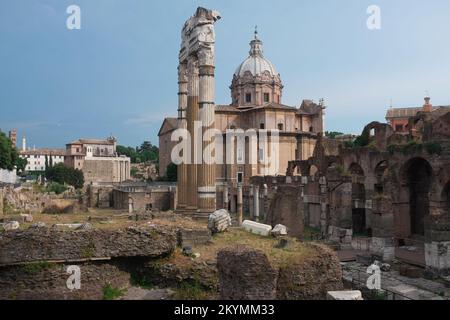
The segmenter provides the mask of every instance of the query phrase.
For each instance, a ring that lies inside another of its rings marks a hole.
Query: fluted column
[[[199,120],[199,89],[198,66],[198,62],[195,57],[191,57],[188,62],[188,82],[187,87],[188,91],[187,102],[188,106],[186,116],[187,128],[191,138],[191,158],[190,164],[187,165],[187,209],[193,211],[197,210],[198,206],[197,196],[198,182],[197,173],[199,164],[198,153],[200,146],[198,146],[196,142],[198,138],[198,132],[196,132],[196,124]]]
[[[202,124],[202,132],[203,140],[202,145],[203,161],[198,173],[198,206],[199,212],[209,213],[216,210],[216,175],[214,154],[212,154],[211,149],[215,142],[215,134],[211,129],[215,129],[215,105],[214,101],[215,97],[214,62],[214,49],[212,45],[204,48],[198,53],[199,63],[199,103],[200,117]]]
[[[188,89],[187,68],[187,64],[180,64],[178,71],[178,84],[179,88],[178,97],[178,128],[182,130],[187,130],[187,125],[186,114],[188,103]],[[177,209],[185,209],[187,206],[188,180],[188,165],[183,161],[178,167],[177,173],[178,196],[178,202]]]

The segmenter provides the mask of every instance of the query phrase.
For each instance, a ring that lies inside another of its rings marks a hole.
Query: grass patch
[[[130,282],[132,286],[139,287],[143,289],[150,290],[154,289],[155,286],[151,283],[151,281],[144,276],[138,276],[134,274],[131,274],[130,278]]]
[[[53,192],[58,195],[64,193],[68,188],[65,186],[61,184],[55,182],[51,182],[53,183],[48,184],[46,188],[46,192],[50,192],[49,193]]]
[[[122,296],[126,293],[127,290],[125,289],[121,289],[113,287],[112,285],[108,283],[108,284],[103,287],[103,300],[114,300]]]
[[[318,228],[311,227],[309,226],[305,226],[304,229],[304,240],[307,241],[314,241],[321,238],[322,236],[321,230]]]
[[[210,245],[194,248],[194,251],[201,253],[201,259],[209,260],[213,260],[216,258],[217,252],[224,248],[237,245],[246,246],[259,250],[265,253],[271,263],[276,266],[279,266],[304,260],[305,258],[314,254],[314,250],[293,238],[289,238],[289,246],[283,249],[275,248],[279,241],[279,239],[271,237],[265,237],[253,234],[240,229],[218,234],[213,237],[213,243]]]
[[[21,267],[23,271],[27,273],[28,274],[34,274],[48,269],[53,268],[57,265],[56,264],[45,261],[41,261],[43,262],[37,262],[24,265]]]
[[[175,294],[174,298],[177,300],[207,300],[210,294],[210,293],[207,289],[206,291],[198,280],[195,280],[191,282],[184,282],[175,290]]]

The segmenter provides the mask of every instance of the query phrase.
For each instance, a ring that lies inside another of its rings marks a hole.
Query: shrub
[[[178,300],[207,300],[209,293],[207,289],[206,291],[198,280],[194,279],[193,281],[186,281],[180,284],[180,285],[175,291],[175,299]]]
[[[113,287],[112,286],[112,285],[108,283],[108,284],[103,287],[103,300],[113,300],[118,298],[122,296],[126,293],[126,290]]]
[[[426,151],[431,155],[435,154],[437,155],[441,155],[443,150],[441,144],[434,142],[430,143],[427,143],[425,146]]]
[[[402,151],[403,154],[406,155],[412,154],[417,152],[421,152],[423,147],[423,145],[415,141],[410,141],[407,145],[403,146]]]
[[[392,144],[387,146],[387,151],[392,155],[394,154],[397,148],[397,146]]]
[[[60,194],[64,193],[67,189],[67,187],[56,182],[53,182],[48,185],[46,189],[47,192],[53,192],[59,195]]]
[[[72,186],[77,189],[81,189],[84,184],[84,176],[81,170],[71,168],[66,166],[62,162],[52,167],[48,168],[46,172],[46,178],[51,181],[56,182],[60,184],[67,184]]]

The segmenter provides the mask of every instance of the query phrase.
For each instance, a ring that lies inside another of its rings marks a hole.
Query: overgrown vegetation
[[[321,231],[319,228],[309,227],[311,226],[305,226],[304,229],[304,240],[307,241],[315,241],[321,239],[322,236]]]
[[[331,139],[335,139],[338,136],[344,135],[344,133],[340,132],[330,131],[326,131],[325,134],[325,136]]]
[[[64,193],[67,189],[67,187],[63,185],[56,182],[51,182],[53,183],[48,184],[46,188],[45,189],[46,192],[53,192],[58,195]]]
[[[387,151],[392,155],[397,151],[398,151],[405,155],[410,155],[415,153],[419,153],[425,150],[428,154],[433,155],[441,155],[443,151],[443,148],[441,144],[436,142],[431,142],[423,144],[413,140],[408,143],[409,144],[403,145],[398,145],[392,144],[387,147]]]
[[[50,166],[46,170],[45,175],[47,180],[58,183],[62,185],[67,184],[72,186],[77,189],[83,188],[84,182],[84,176],[82,171],[77,169],[71,168],[67,166],[62,163],[59,163],[54,166]]]
[[[370,143],[370,137],[368,133],[366,134],[363,133],[363,134],[359,136],[353,141],[346,141],[344,144],[345,147],[350,149],[354,149],[368,146]]]
[[[170,163],[167,168],[167,170],[166,175],[164,180],[170,182],[176,182],[177,180],[177,165],[173,164],[175,163]]]
[[[432,142],[425,144],[425,148],[427,152],[431,155],[437,154],[435,155],[441,155],[443,151],[441,144],[435,142]]]
[[[175,289],[175,294],[174,298],[177,300],[207,300],[210,294],[209,290],[204,289],[202,285],[199,281],[195,279],[196,280],[190,281],[186,281],[181,283],[178,288]]]
[[[9,138],[4,133],[0,131],[0,169],[5,169],[11,171],[15,169],[20,172],[24,171],[27,163],[26,159],[22,159],[20,158],[16,149]]]
[[[144,276],[137,275],[133,273],[132,273],[130,277],[130,282],[132,286],[134,286],[139,287],[143,289],[152,290],[154,287],[153,283],[148,279]]]
[[[31,263],[24,265],[21,267],[24,272],[28,274],[34,274],[40,272],[44,270],[47,270],[56,266],[56,264],[45,261],[41,261],[43,262],[37,262]]]
[[[113,287],[110,283],[107,283],[103,288],[103,300],[114,300],[124,295],[125,294],[127,290],[125,289],[121,289]]]
[[[118,154],[126,156],[130,158],[132,163],[158,162],[159,156],[159,148],[148,141],[144,141],[141,145],[134,148],[132,147],[128,147],[119,145],[116,149]]]

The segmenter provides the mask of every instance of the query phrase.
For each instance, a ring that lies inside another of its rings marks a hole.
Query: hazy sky
[[[216,25],[216,103],[230,104],[229,86],[235,69],[247,56],[255,24],[264,43],[265,56],[275,64],[285,86],[283,103],[298,106],[303,99],[325,99],[327,107],[326,129],[355,133],[361,132],[364,125],[373,120],[384,121],[385,112],[392,98],[394,106],[418,106],[422,104],[425,91],[429,91],[435,105],[450,103],[450,0],[415,1],[405,0],[319,0],[315,1],[283,0],[215,0],[205,1],[170,0],[0,0],[0,127],[4,132],[15,126],[19,136],[27,135],[29,145],[59,147],[76,138],[118,136],[120,144],[135,146],[145,140],[157,143],[157,133],[164,116],[175,116],[177,107],[177,59],[180,42],[180,30],[186,19],[201,5],[221,12],[223,18]],[[81,9],[81,30],[67,30],[66,25],[66,7],[76,3]],[[381,9],[381,30],[371,31],[366,26],[368,5],[378,5]]]

